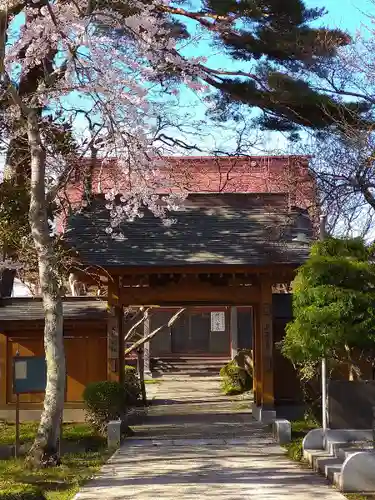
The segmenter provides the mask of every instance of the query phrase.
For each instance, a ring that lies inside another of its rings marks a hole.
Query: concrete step
[[[168,358],[170,357],[160,358],[152,358],[152,362],[155,364],[178,364],[201,365],[201,364],[224,365],[230,361],[230,357],[209,357],[203,356],[201,357],[174,357]]]
[[[342,468],[346,459],[359,451],[374,451],[373,447],[369,445],[367,441],[365,442],[360,441],[356,442],[336,442],[326,442],[327,449],[315,450],[304,450],[304,458],[309,464],[311,468],[323,475],[338,488],[342,489],[342,483],[341,479],[342,475]]]
[[[154,358],[152,361],[152,372],[156,375],[161,375],[163,376],[167,374],[178,375],[188,375],[193,376],[206,375],[218,375],[221,369],[229,360],[228,358],[202,357],[185,357],[183,358]]]
[[[330,480],[333,481],[333,476],[335,472],[340,472],[344,460],[333,456],[326,456],[322,457],[317,457],[315,461],[315,469]]]
[[[352,447],[358,448],[372,446],[372,439],[362,439],[364,438],[356,439],[336,439],[328,438],[325,443],[325,449],[336,455],[337,450],[342,449],[346,449]]]
[[[317,458],[322,457],[330,457],[331,455],[330,453],[325,450],[321,449],[322,450],[309,449],[305,449],[303,453],[304,460],[308,463],[310,467],[315,469],[315,463]]]
[[[347,443],[342,446],[338,447],[337,452],[336,450],[335,455],[343,460],[344,460],[351,455],[359,451],[373,451],[373,447],[371,446],[367,443]]]

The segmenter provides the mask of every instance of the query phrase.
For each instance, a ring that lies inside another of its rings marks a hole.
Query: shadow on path
[[[250,411],[251,395],[225,399],[220,393],[217,378],[203,380],[167,380],[151,386],[150,396],[155,398],[144,424],[135,428],[135,436],[127,441],[102,469],[101,474],[81,491],[78,498],[82,500],[95,500],[99,499],[117,500],[130,498],[138,500],[211,500],[216,497],[222,500],[252,499],[263,500],[279,499],[302,500],[343,500],[343,496],[329,487],[324,479],[290,461],[285,457],[281,448],[274,443],[266,428],[253,419]]]

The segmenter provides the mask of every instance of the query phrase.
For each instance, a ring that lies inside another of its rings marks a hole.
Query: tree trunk
[[[30,109],[27,115],[27,129],[31,158],[31,195],[29,217],[31,231],[38,257],[39,276],[45,316],[44,339],[44,344],[47,369],[47,382],[43,409],[37,435],[25,463],[31,467],[42,467],[59,464],[58,449],[58,440],[60,433],[65,391],[65,360],[63,338],[63,322],[62,299],[60,293],[56,259],[54,253],[53,245],[48,224],[45,185],[45,151],[42,144],[38,122],[39,118],[37,110]]]

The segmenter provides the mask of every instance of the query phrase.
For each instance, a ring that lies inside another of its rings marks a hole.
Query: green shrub
[[[247,391],[251,390],[252,386],[253,380],[250,374],[243,368],[239,366],[236,360],[232,360],[220,370],[221,382],[222,391],[227,395],[240,394]]]
[[[83,396],[85,403],[87,415],[87,421],[100,433],[104,435],[106,431],[106,424],[111,420],[115,420],[120,418],[125,414],[127,407],[127,393],[124,387],[119,382],[105,381],[94,382],[87,385],[84,391]]]
[[[47,500],[43,493],[38,487],[30,485],[22,484],[14,484],[4,488],[0,488],[0,500]]]
[[[139,380],[137,376],[136,369],[131,366],[125,366],[125,370],[124,383],[126,395],[126,400],[127,406],[133,406],[137,404],[141,397],[141,389]]]

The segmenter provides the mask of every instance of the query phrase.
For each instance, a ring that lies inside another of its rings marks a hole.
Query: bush
[[[125,366],[125,370],[124,383],[126,395],[126,400],[127,406],[133,406],[137,404],[141,397],[141,389],[138,377],[135,368],[131,366]]]
[[[38,487],[30,485],[22,484],[15,484],[5,488],[0,488],[0,500],[47,500],[43,493]]]
[[[117,382],[106,381],[94,382],[87,385],[84,391],[83,396],[85,402],[87,414],[87,420],[99,433],[104,435],[106,432],[106,425],[109,421],[119,419],[126,413],[128,396],[124,386]]]
[[[231,361],[220,370],[220,375],[222,379],[221,383],[222,391],[227,395],[240,394],[248,391],[252,389],[253,380],[251,375],[246,369],[239,365],[237,359]]]
[[[303,438],[296,438],[289,443],[284,446],[287,450],[287,456],[291,459],[298,462],[302,461],[303,455],[303,450],[302,446]]]

